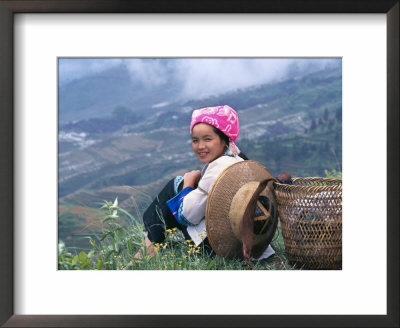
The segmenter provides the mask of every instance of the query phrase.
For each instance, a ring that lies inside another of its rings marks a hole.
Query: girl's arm
[[[202,215],[201,205],[199,209],[199,204],[205,203],[207,199],[207,194],[204,200],[204,195],[198,195],[198,191],[194,188],[197,184],[201,176],[201,172],[197,170],[188,172],[184,176],[184,183],[181,191],[173,198],[167,201],[167,205],[174,216],[178,223],[184,226],[195,225],[199,223],[204,216],[204,212]],[[186,208],[192,208],[191,201],[189,200],[193,200],[196,208],[195,213],[189,210],[189,212],[184,214],[184,200],[186,204]],[[200,214],[201,218],[198,218]]]
[[[201,172],[198,170],[194,170],[184,174],[183,179],[184,177],[184,184],[182,189],[183,189],[189,186],[193,188],[194,188],[200,179],[201,176]]]

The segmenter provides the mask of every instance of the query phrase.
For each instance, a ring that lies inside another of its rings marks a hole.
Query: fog
[[[65,58],[59,60],[59,80],[61,85],[88,75],[95,74],[120,65],[124,65],[130,73],[132,80],[140,83],[147,88],[159,87],[168,83],[178,83],[181,88],[180,94],[182,98],[198,98],[213,94],[217,94],[236,89],[284,79],[289,73],[292,75],[315,71],[330,66],[340,65],[341,60],[336,58],[217,58]]]

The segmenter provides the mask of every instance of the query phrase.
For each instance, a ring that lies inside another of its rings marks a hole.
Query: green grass
[[[103,206],[104,216],[98,223],[102,228],[102,232],[92,237],[87,237],[92,248],[82,249],[67,248],[63,241],[59,240],[58,269],[63,270],[250,270],[245,261],[237,259],[229,260],[219,256],[211,258],[199,247],[195,247],[192,242],[187,241],[179,230],[174,229],[166,231],[166,238],[163,244],[156,244],[157,254],[153,256],[143,255],[141,259],[135,259],[134,256],[140,248],[144,246],[144,236],[143,226],[127,212],[119,207],[117,200],[113,203],[105,202]],[[289,264],[285,255],[283,239],[280,228],[278,228],[271,244],[276,253],[268,259],[252,262],[253,270],[284,270],[297,269]]]

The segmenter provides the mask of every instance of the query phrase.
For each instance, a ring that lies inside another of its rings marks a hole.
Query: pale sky
[[[157,86],[167,83],[167,76],[173,76],[176,81],[184,82],[181,93],[183,97],[205,96],[211,94],[222,93],[234,89],[247,87],[283,78],[286,74],[289,67],[295,65],[301,70],[305,68],[316,70],[332,65],[340,65],[340,58],[311,58],[307,59],[285,58],[65,58],[59,60],[59,82],[63,84],[75,79],[80,78],[89,74],[97,73],[118,65],[125,65],[134,78],[139,80],[147,87]]]

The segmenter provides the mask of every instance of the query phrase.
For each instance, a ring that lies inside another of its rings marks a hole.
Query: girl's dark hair
[[[220,130],[218,128],[214,127],[213,128],[214,132],[220,137],[220,139],[226,143],[226,145],[229,145],[229,137]]]
[[[224,141],[227,146],[229,145],[229,137],[220,130],[218,128],[214,127],[213,128],[214,132],[219,136],[222,141]],[[238,156],[245,160],[248,160],[248,157],[242,152],[240,152]]]

